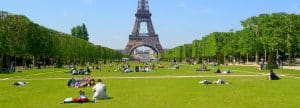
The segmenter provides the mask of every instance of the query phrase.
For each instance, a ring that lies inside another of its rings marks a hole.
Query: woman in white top
[[[96,102],[101,99],[106,99],[108,97],[106,93],[106,88],[105,84],[103,84],[101,79],[99,79],[98,78],[97,83],[93,88],[94,93],[93,98],[95,102]]]

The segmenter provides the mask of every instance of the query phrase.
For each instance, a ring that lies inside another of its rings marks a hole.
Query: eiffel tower
[[[139,0],[138,3],[138,7],[136,15],[135,13],[136,18],[134,27],[131,35],[129,35],[129,41],[124,51],[124,54],[130,55],[136,48],[143,46],[148,47],[155,51],[158,54],[163,52],[163,49],[160,43],[159,39],[158,34],[156,34],[153,26],[151,18],[152,14],[150,13],[149,8],[148,0]],[[145,22],[147,25],[147,32],[149,33],[140,33],[140,27],[142,22]]]

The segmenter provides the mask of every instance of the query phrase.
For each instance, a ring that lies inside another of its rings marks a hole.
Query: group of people
[[[78,80],[77,80],[74,78],[69,79],[67,83],[67,86],[70,87],[81,88],[82,87],[91,86],[95,85],[95,79],[91,77],[86,77],[88,78],[82,78]]]
[[[199,81],[200,84],[207,84],[205,85],[212,84],[230,84],[230,83],[224,80],[220,79],[217,80],[212,82],[207,80]]]
[[[196,71],[210,71],[210,70],[206,65],[202,65],[202,66],[196,69]]]
[[[135,66],[135,67],[134,71],[137,72],[152,72],[150,71],[154,70],[155,66],[153,63],[149,62],[150,63],[144,62],[138,66]]]
[[[103,80],[99,79],[97,80],[97,84],[93,86],[95,87],[92,88],[92,90],[94,93],[92,97],[92,100],[89,100],[84,91],[80,90],[79,93],[80,94],[79,97],[73,98],[72,97],[64,99],[64,102],[62,103],[80,103],[91,102],[95,102],[95,103],[102,99],[108,99],[108,96],[106,92],[107,91],[106,89],[106,85],[101,81]]]
[[[140,64],[136,66],[132,69],[129,63],[127,62],[126,62],[122,65],[120,65],[116,67],[115,66],[111,66],[111,68],[114,67],[116,68],[112,71],[110,70],[107,71],[110,72],[118,72],[120,71],[125,73],[136,72],[152,72],[150,71],[154,70],[155,66],[153,63],[149,62],[150,63],[145,62],[141,62]],[[163,68],[165,67],[161,65],[160,64],[158,68]]]
[[[91,71],[89,67],[86,68],[86,70],[82,69],[77,70],[76,67],[74,67],[68,72],[71,73],[73,75],[90,75]]]
[[[148,66],[136,66],[135,68],[135,72],[151,72],[153,68],[152,68]]]

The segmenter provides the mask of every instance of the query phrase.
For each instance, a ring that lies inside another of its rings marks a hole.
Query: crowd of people
[[[93,102],[97,102],[102,99],[106,99],[108,98],[106,85],[103,83],[101,79],[96,80],[92,77],[84,77],[79,79],[72,78],[68,80],[67,85],[68,87],[73,88],[91,87],[93,88],[91,88],[94,94],[90,97],[93,98],[90,100],[84,91],[80,90],[79,92],[79,96],[74,98],[66,98],[63,103],[78,103]],[[109,64],[108,67],[109,69],[117,67],[117,69],[113,71],[121,71],[126,73],[131,72],[150,72],[156,68],[166,68],[162,64],[158,62],[156,67],[153,63],[149,62],[148,63],[144,62],[139,64],[135,66],[133,70],[131,70],[131,66],[127,61],[122,64],[113,65]],[[73,74],[74,75],[88,75],[92,72],[88,66],[86,70],[81,69],[76,71],[76,67],[72,67],[72,68],[69,72]],[[207,84],[205,85],[212,84],[231,84],[223,79],[219,79],[215,81],[204,80],[198,82],[201,84]],[[273,70],[270,70],[268,77],[269,80],[278,80],[280,79],[275,73]],[[211,71],[211,70],[207,65],[206,63],[198,68],[197,67],[196,71]],[[233,70],[229,69],[222,72],[220,68],[218,68],[215,73],[220,73],[231,74]],[[179,64],[176,63],[176,60],[175,60],[171,62],[171,67],[175,69],[179,69]],[[23,86],[29,83],[27,82],[21,82],[19,81],[12,84],[18,86]],[[214,65],[215,64],[211,65],[214,66]]]
[[[86,68],[86,70],[82,69],[77,70],[76,67],[72,67],[70,71],[67,72],[70,73],[73,75],[90,75],[91,71],[89,67]]]
[[[131,66],[128,62],[125,62],[121,64],[109,64],[108,71],[109,72],[122,72],[126,73],[135,72],[150,72],[156,68],[159,68],[165,68],[163,67],[165,66],[160,63],[158,61],[157,66],[157,67],[156,66],[156,65],[153,64],[155,63],[149,62],[141,62],[136,65],[132,67]]]

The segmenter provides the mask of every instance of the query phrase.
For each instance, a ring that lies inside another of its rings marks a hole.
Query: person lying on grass
[[[75,98],[66,98],[63,103],[84,103],[89,102],[89,100],[85,94],[85,92],[81,90],[79,91],[79,95],[80,93],[79,97]]]
[[[17,86],[24,86],[30,82],[25,82],[17,81],[19,82],[14,82],[13,86],[14,85]]]
[[[67,84],[69,88],[70,87],[74,87],[79,88],[88,86],[92,86],[95,85],[95,81],[94,78],[90,77],[86,77],[88,78],[84,78],[77,80],[76,80],[73,78],[70,79]]]
[[[224,80],[220,79],[216,80],[218,81],[213,81],[214,84],[230,84],[230,83]]]
[[[223,72],[225,74],[231,74],[233,72],[229,69]]]
[[[97,100],[103,99],[107,99],[108,97],[106,92],[106,88],[105,84],[103,84],[101,79],[99,79],[98,78],[97,83],[93,88],[94,89],[92,89],[94,93],[93,98],[93,99],[95,103],[99,101]]]
[[[269,75],[269,80],[279,80],[280,79],[273,71],[273,69],[271,69]]]
[[[209,85],[207,84],[211,84],[213,83],[207,80],[203,80],[203,81],[198,82],[201,84],[204,84]]]

